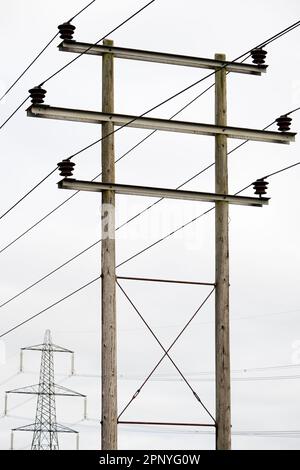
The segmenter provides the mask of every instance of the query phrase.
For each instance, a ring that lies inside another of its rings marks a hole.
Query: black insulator
[[[76,28],[71,24],[67,22],[60,25],[58,27],[60,34],[60,38],[64,40],[72,40],[73,38],[74,32]]]
[[[259,179],[253,183],[254,188],[255,192],[255,194],[259,195],[259,197],[260,197],[265,194],[266,194],[267,187],[269,183],[263,179]]]
[[[47,92],[47,91],[39,86],[37,86],[29,90],[31,101],[34,104],[40,104],[44,103],[44,99]]]
[[[60,175],[64,177],[69,177],[73,175],[73,173],[75,165],[76,164],[69,160],[64,160],[58,163],[58,168],[60,172]]]
[[[276,121],[279,131],[284,132],[289,131],[291,126],[292,118],[291,118],[286,115],[283,115],[276,119]]]
[[[262,65],[265,63],[265,59],[267,54],[267,51],[266,51],[261,48],[256,48],[251,51],[251,55],[253,63],[257,65]]]

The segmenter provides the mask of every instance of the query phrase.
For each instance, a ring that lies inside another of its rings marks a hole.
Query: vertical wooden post
[[[72,352],[71,355],[71,375],[74,375],[75,371],[75,363],[74,352]]]
[[[216,364],[216,445],[217,450],[227,450],[231,449],[231,409],[230,386],[230,347],[229,324],[229,245],[228,222],[228,202],[216,202],[215,211],[215,273],[216,277],[215,304],[215,342]],[[218,135],[215,139],[215,193],[228,194],[227,138],[226,136]],[[215,76],[215,121],[216,125],[223,126],[227,126],[227,103],[226,80],[226,69],[220,69]],[[225,61],[227,57],[223,54],[215,54],[215,59]]]
[[[4,416],[8,415],[7,414],[8,400],[8,395],[9,394],[5,393],[4,406]]]
[[[11,431],[11,437],[10,446],[10,450],[13,450],[14,448],[14,433],[15,432]]]
[[[23,351],[21,348],[20,353],[20,372],[23,372]]]
[[[101,340],[102,358],[102,419],[101,446],[102,450],[117,450],[117,370],[116,347],[116,293],[115,270],[115,194],[112,190],[102,191],[102,206],[101,210],[102,230],[101,262],[102,268],[102,336]],[[113,54],[105,53],[102,58],[102,111],[106,113],[114,113],[114,73]],[[102,141],[102,182],[115,183],[115,163],[114,136],[112,135]],[[102,137],[110,134],[114,129],[113,122],[102,123]],[[113,41],[107,39],[102,43],[107,46],[113,46]]]
[[[84,420],[87,419],[87,397],[84,397],[84,412],[83,414]]]

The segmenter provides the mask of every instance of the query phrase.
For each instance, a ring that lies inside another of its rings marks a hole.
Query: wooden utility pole
[[[215,297],[215,331],[216,373],[216,446],[217,450],[227,450],[231,449],[231,409],[230,386],[230,344],[229,321],[229,247],[228,224],[228,202],[216,202],[215,211],[215,280],[216,284]],[[227,135],[217,135],[215,138],[215,191],[219,194],[228,194]],[[226,71],[224,68],[216,72],[215,79],[215,124],[219,126],[227,126],[227,101],[226,78]],[[227,57],[223,54],[215,54],[215,60],[225,61]]]
[[[58,164],[63,179],[58,184],[58,188],[79,191],[102,192],[102,340],[102,450],[117,450],[117,374],[116,341],[115,206],[115,194],[137,196],[175,199],[210,202],[215,202],[215,257],[216,261],[215,288],[215,316],[216,324],[215,339],[216,361],[216,417],[212,424],[206,423],[197,425],[217,427],[216,449],[231,449],[230,368],[229,327],[229,251],[228,228],[228,204],[235,204],[260,207],[268,204],[269,198],[261,197],[264,193],[255,192],[260,197],[246,197],[228,194],[227,138],[231,138],[254,141],[287,144],[295,140],[295,133],[227,126],[226,73],[240,73],[260,76],[268,70],[265,64],[249,64],[226,61],[225,54],[216,54],[214,59],[187,56],[113,46],[113,41],[107,40],[101,45],[65,40],[58,46],[61,51],[79,54],[86,54],[103,57],[102,111],[56,107],[44,105],[39,90],[31,89],[32,104],[27,111],[27,116],[81,122],[102,125],[102,134],[104,138],[102,142],[102,182],[86,181],[73,178],[73,170],[66,168],[65,160]],[[215,139],[215,193],[209,193],[132,185],[119,184],[115,182],[114,146],[114,126],[123,128],[127,127],[210,136]],[[140,116],[114,113],[114,87],[113,66],[115,58],[160,63],[178,66],[212,69],[216,72],[215,93],[215,124],[181,121],[146,116],[147,112]],[[145,279],[151,282],[174,282],[169,280]],[[122,421],[123,424],[137,424],[141,422]],[[132,277],[126,279],[143,280],[140,278]],[[167,423],[155,423],[163,425]]]
[[[102,336],[101,340],[102,358],[102,413],[101,450],[117,450],[117,369],[116,346],[116,304],[115,259],[115,191],[107,190],[102,193],[101,219],[102,223],[102,236],[101,255],[102,277],[101,307],[102,315]],[[114,113],[114,64],[113,53],[104,53],[102,59],[102,113]],[[102,182],[115,183],[115,165],[114,134],[102,140]],[[113,122],[102,123],[102,137],[107,136],[115,130]],[[105,40],[103,44],[107,46],[113,46],[113,41]]]

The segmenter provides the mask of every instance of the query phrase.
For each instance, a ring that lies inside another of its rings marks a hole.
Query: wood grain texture
[[[216,277],[215,306],[215,333],[216,363],[216,421],[217,425],[216,442],[216,446],[217,450],[227,450],[231,449],[231,408],[230,385],[230,342],[229,319],[229,244],[228,221],[228,202],[216,202],[215,211],[215,273]],[[228,194],[227,137],[219,134],[215,139],[215,193]],[[224,68],[216,73],[215,80],[215,121],[216,125],[227,126],[227,105],[226,72]],[[216,54],[215,59],[224,61],[227,57],[223,54]]]
[[[101,340],[102,350],[102,417],[101,450],[117,450],[117,367],[116,344],[116,292],[115,259],[115,195],[114,191],[107,190],[102,192],[102,208],[101,212],[102,228],[101,262],[102,268],[101,310],[102,314],[102,336]],[[102,56],[102,112],[114,112],[114,60],[112,54],[108,53]],[[102,140],[102,182],[115,183],[115,159],[114,136],[112,135]],[[112,122],[102,123],[102,137],[106,136],[115,130]],[[113,45],[113,41],[105,40],[104,45]]]

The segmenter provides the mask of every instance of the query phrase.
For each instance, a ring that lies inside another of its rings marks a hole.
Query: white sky
[[[296,449],[300,447],[299,364],[299,283],[300,279],[298,182],[300,166],[269,180],[270,206],[262,209],[233,206],[230,210],[231,292],[231,345],[233,374],[232,397],[233,449]],[[207,57],[221,51],[233,59],[299,19],[299,2],[271,0],[236,1],[158,0],[155,4],[110,37],[120,46]],[[5,337],[6,364],[0,366],[1,401],[5,391],[37,382],[39,363],[38,353],[27,353],[24,374],[17,374],[19,347],[40,342],[46,328],[51,328],[55,343],[76,350],[76,377],[65,379],[67,360],[57,356],[57,381],[88,395],[89,421],[81,422],[81,403],[70,399],[58,399],[58,421],[80,430],[81,449],[97,448],[99,441],[99,285],[94,285]],[[2,277],[0,301],[4,301],[100,238],[99,196],[85,193],[78,196],[0,256]],[[2,172],[0,208],[1,214],[60,161],[100,136],[100,129],[93,125],[27,118],[23,108],[0,132]],[[262,77],[234,74],[228,76],[228,123],[233,126],[263,128],[281,114],[300,106],[299,50],[297,46],[300,32],[296,30],[268,46],[268,73]],[[0,86],[5,90],[55,32],[57,25],[68,19],[86,3],[81,0],[51,1],[43,9],[37,0],[11,0],[0,5],[1,63]],[[117,182],[174,188],[214,160],[214,140],[204,136],[158,133],[117,165]],[[161,277],[212,282],[214,273],[214,218],[212,213],[120,268],[118,275]],[[116,86],[115,112],[129,114],[140,114],[187,85],[206,75],[208,71],[148,63],[116,60],[115,72]],[[199,287],[122,283],[165,345],[169,344],[208,293],[208,288]],[[162,353],[122,295],[118,291],[119,408],[126,404]],[[207,421],[205,414],[166,359],[155,376],[123,417],[129,420]],[[1,309],[1,333],[99,275],[100,250],[96,247],[24,295]],[[210,410],[214,413],[214,386],[211,374],[200,375],[214,368],[213,298],[211,299],[175,347],[172,355]],[[118,233],[117,260],[121,262],[158,238],[204,211],[209,205],[176,201],[165,201]],[[47,84],[47,105],[98,110],[101,102],[101,59],[87,55]],[[230,156],[230,192],[235,192],[256,179],[299,160],[299,137],[291,146],[251,142]],[[210,449],[214,447],[214,436],[191,430],[121,427],[120,448]],[[58,175],[54,175],[1,222],[1,248],[71,194],[57,189]],[[98,1],[75,21],[77,41],[94,42],[146,2],[134,0],[104,2]],[[1,105],[1,123],[26,95],[29,88],[36,85],[74,56],[60,53],[53,44]],[[34,403],[11,396],[9,416],[0,420],[0,449],[9,448],[10,428],[31,423],[34,418]],[[215,114],[212,90],[182,113],[178,119],[212,123]],[[100,172],[100,147],[96,146],[77,158],[75,177],[88,180]],[[151,114],[158,117],[169,117],[213,82],[208,80]],[[119,196],[117,222],[121,223],[154,201]],[[127,129],[116,134],[116,157],[121,155],[149,132]],[[185,188],[214,191],[213,170],[209,170]],[[31,435],[20,433],[16,438],[17,449],[30,445]],[[273,431],[298,431],[297,437],[272,436]],[[300,113],[294,113],[292,131],[299,131]],[[263,436],[240,435],[249,431],[271,431]],[[73,441],[61,437],[61,448],[73,447]],[[240,371],[259,367],[268,368],[261,371]],[[229,141],[229,150],[241,142]]]

